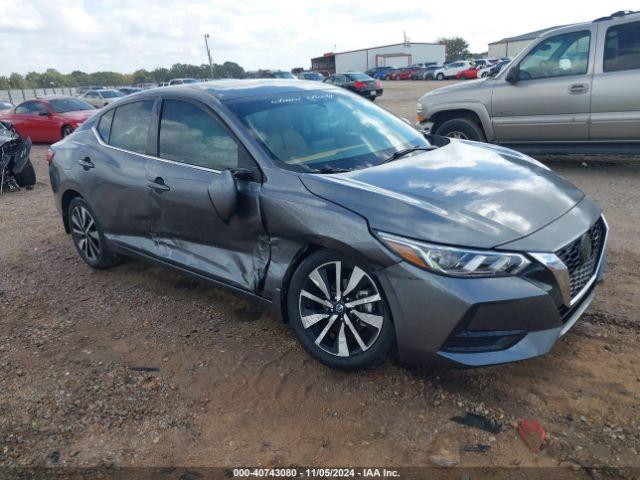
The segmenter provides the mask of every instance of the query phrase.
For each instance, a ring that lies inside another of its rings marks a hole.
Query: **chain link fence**
[[[22,89],[0,90],[0,102],[8,102],[15,105],[31,98],[43,97],[49,95],[65,95],[76,96],[76,87],[52,87],[50,88],[26,89]]]

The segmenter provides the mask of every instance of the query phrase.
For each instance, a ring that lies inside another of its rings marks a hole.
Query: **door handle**
[[[95,166],[89,157],[84,157],[78,161],[78,164],[84,168],[86,170],[88,170],[92,168],[95,168]]]
[[[568,90],[570,94],[583,94],[588,92],[588,85],[584,84],[572,84],[574,85],[570,85]]]
[[[147,182],[147,186],[157,192],[167,191],[171,190],[169,186],[165,184],[163,178],[159,177],[158,177],[153,180],[148,180]]]

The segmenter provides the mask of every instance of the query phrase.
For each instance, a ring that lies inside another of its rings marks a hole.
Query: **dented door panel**
[[[255,182],[239,182],[239,202],[237,212],[226,225],[216,212],[208,193],[208,187],[218,173],[214,171],[157,159],[148,162],[146,176],[151,194],[152,225],[150,229],[151,239],[151,254],[165,261],[252,292],[258,291],[269,257],[268,240],[261,221],[259,200],[260,184]],[[163,183],[167,189],[155,187]]]

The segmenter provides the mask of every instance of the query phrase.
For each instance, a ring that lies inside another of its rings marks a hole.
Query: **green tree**
[[[10,87],[14,89],[17,89],[26,88],[26,83],[24,78],[21,74],[17,73],[12,73],[9,78]]]
[[[437,40],[438,43],[445,45],[446,53],[446,61],[448,62],[457,60],[465,58],[469,55],[469,46],[468,42],[461,37],[442,37]]]

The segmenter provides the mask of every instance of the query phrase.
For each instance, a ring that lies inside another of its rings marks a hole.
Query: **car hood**
[[[63,113],[59,113],[58,115],[63,118],[70,120],[79,122],[83,122],[94,114],[98,110],[80,110],[78,111],[74,111]]]
[[[491,248],[524,237],[547,225],[574,207],[585,196],[580,190],[538,162],[520,153],[504,148],[480,143],[453,140],[448,144],[433,151],[416,154],[386,164],[342,174],[306,174],[301,176],[302,183],[314,194],[356,212],[367,219],[372,229],[432,242],[481,248]]]
[[[485,77],[480,79],[470,80],[463,82],[447,86],[441,87],[426,93],[422,98],[435,96],[439,94],[448,93],[456,91],[473,90],[478,88],[479,84],[486,82],[489,79]]]

